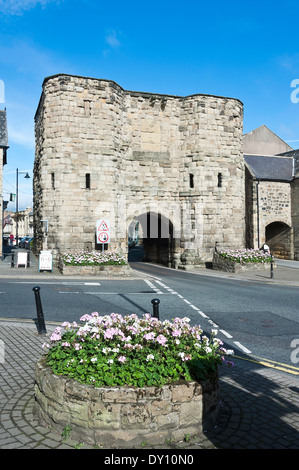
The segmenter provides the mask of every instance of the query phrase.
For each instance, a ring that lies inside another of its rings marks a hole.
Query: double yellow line
[[[233,357],[251,362],[271,368],[278,370],[279,370],[295,375],[299,375],[299,368],[297,367],[271,360],[255,356],[254,355],[252,359],[248,357],[243,357],[234,355]]]

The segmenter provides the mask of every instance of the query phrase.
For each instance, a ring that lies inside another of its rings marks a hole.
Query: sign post
[[[96,226],[96,230],[97,242],[102,245],[102,252],[104,252],[104,244],[106,244],[110,243],[110,220],[105,218],[106,219],[101,219],[97,220]]]

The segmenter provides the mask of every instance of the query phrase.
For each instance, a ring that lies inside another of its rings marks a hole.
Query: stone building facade
[[[126,91],[113,81],[60,74],[45,79],[35,119],[36,149],[34,172],[34,217],[36,250],[42,249],[45,225],[48,227],[47,245],[57,259],[62,253],[90,249],[102,249],[96,230],[97,220],[110,219],[111,239],[107,249],[128,253],[128,228],[132,221],[141,223],[146,259],[159,262],[177,268],[188,268],[211,259],[216,241],[222,246],[239,247],[245,245],[245,176],[242,146],[243,104],[237,99],[199,94],[185,97]]]
[[[294,259],[295,255],[294,246],[294,235],[296,228],[293,211],[295,201],[293,188],[294,182],[294,150],[264,125],[244,135],[244,152],[246,196],[246,247],[259,248],[265,243],[269,245],[272,252],[276,257]]]
[[[294,232],[293,235],[293,239],[294,259],[299,261],[299,150],[295,150],[288,153],[294,160],[294,176],[293,181],[291,187],[292,211],[292,216],[293,228]]]

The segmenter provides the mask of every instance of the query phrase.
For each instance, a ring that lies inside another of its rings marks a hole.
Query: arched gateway
[[[293,259],[294,255],[294,242],[293,238],[294,234],[293,232],[293,228],[283,222],[277,221],[271,223],[266,226],[265,231],[265,236],[266,242],[269,246],[272,254],[276,257],[289,259]]]
[[[141,225],[147,220],[145,247],[147,258],[175,267],[187,268],[211,260],[215,242],[228,247],[244,247],[244,165],[242,151],[242,103],[236,99],[200,94],[184,97],[128,91],[111,81],[60,74],[45,79],[39,105],[35,116],[36,146],[34,173],[34,212],[36,249],[42,249],[45,219],[48,227],[47,245],[56,259],[62,253],[96,248],[95,230],[98,219],[109,218],[111,233],[108,249],[128,253],[128,226],[133,219],[139,217]],[[157,234],[152,229],[157,216]],[[165,237],[164,230],[166,221],[169,231]]]

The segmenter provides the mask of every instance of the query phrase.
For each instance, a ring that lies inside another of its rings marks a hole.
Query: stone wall
[[[212,266],[214,270],[233,273],[246,272],[254,271],[259,270],[270,270],[271,266],[271,262],[261,263],[237,263],[221,257],[218,253],[214,252]],[[277,266],[273,263],[273,269]]]
[[[290,226],[292,225],[291,216],[291,188],[290,183],[269,181],[261,181],[259,186],[260,206],[260,215],[261,227],[264,231],[265,227],[272,222],[277,221],[283,222]]]
[[[132,271],[131,267],[127,264],[128,265],[102,265],[78,266],[66,265],[60,260],[58,268],[63,275],[76,276],[95,276],[99,277],[100,276],[104,278],[108,277],[109,278],[116,276],[126,277],[131,275]]]
[[[260,248],[266,241],[266,227],[275,222],[279,222],[287,227],[292,227],[292,221],[291,209],[292,203],[291,186],[289,182],[267,181],[258,181],[252,178],[247,169],[246,174],[246,207],[245,211],[246,215],[246,247],[251,248]]]
[[[49,221],[48,246],[57,260],[59,253],[84,249],[86,242],[96,249],[95,221],[105,216],[111,220],[111,243],[108,250],[127,252],[127,231],[131,221],[145,214],[160,214],[170,222],[171,230],[168,234],[151,234],[149,238],[160,241],[161,237],[168,242],[162,248],[158,242],[158,251],[163,251],[164,263],[174,267],[197,264],[201,261],[211,259],[215,241],[234,247],[244,246],[244,165],[242,151],[242,128],[243,106],[239,100],[208,95],[195,95],[183,97],[127,91],[111,81],[64,75],[46,78],[35,119],[36,129],[36,152],[34,173],[35,213],[35,235],[38,251],[42,248],[42,219]]]
[[[292,184],[292,216],[294,231],[294,259],[299,261],[299,170]]]
[[[219,391],[218,378],[201,383],[193,382],[156,387],[135,388],[131,387],[106,387],[98,388],[88,385],[81,384],[67,377],[54,375],[49,367],[45,366],[43,358],[36,363],[35,374],[36,379],[35,390],[36,399],[34,412],[41,424],[45,424],[50,426],[61,433],[67,426],[71,428],[71,437],[81,442],[106,448],[126,446],[130,448],[134,446],[140,448],[141,444],[162,445],[166,442],[183,440],[187,435],[191,436],[195,435],[202,436],[206,427],[215,423],[219,409]]]

